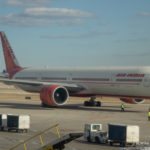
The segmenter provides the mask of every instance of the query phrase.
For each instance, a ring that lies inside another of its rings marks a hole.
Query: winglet
[[[4,59],[5,59],[6,71],[9,75],[10,78],[12,78],[15,73],[23,69],[19,64],[17,59],[9,43],[9,41],[8,41],[6,36],[4,32],[2,31],[0,31],[0,35],[3,49]]]

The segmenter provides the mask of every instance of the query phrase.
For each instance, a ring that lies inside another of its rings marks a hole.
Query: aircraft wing
[[[20,87],[25,86],[30,86],[34,88],[35,86],[36,90],[38,87],[39,91],[44,87],[54,85],[59,85],[65,87],[69,92],[74,93],[79,92],[87,88],[84,85],[80,84],[69,83],[53,82],[46,82],[36,81],[26,80],[12,79],[4,78],[0,78],[0,82],[2,82],[8,85],[14,85],[19,87],[22,86]]]

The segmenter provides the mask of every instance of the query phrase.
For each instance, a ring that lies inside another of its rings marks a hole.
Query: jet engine
[[[132,104],[140,104],[144,102],[144,100],[143,99],[133,98],[120,98],[121,101]]]
[[[40,98],[43,103],[44,104],[52,106],[56,106],[65,104],[67,101],[69,96],[68,92],[66,88],[58,85],[51,85],[53,86],[48,86],[43,88],[40,92]]]

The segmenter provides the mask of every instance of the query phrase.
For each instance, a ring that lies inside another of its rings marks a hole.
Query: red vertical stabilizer
[[[19,64],[11,47],[4,32],[0,32],[0,35],[3,49],[4,59],[5,59],[6,71],[9,75],[9,78],[12,78],[15,73],[23,69]]]

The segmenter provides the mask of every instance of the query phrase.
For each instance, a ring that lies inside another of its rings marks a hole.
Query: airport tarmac
[[[54,125],[58,123],[59,124],[60,134],[63,135],[72,132],[83,132],[85,123],[99,123],[103,124],[103,130],[107,132],[107,127],[108,123],[126,124],[135,125],[140,125],[140,138],[141,144],[150,144],[150,121],[148,121],[147,116],[148,109],[150,105],[150,101],[146,101],[146,103],[138,105],[125,104],[125,112],[121,112],[120,109],[121,102],[114,98],[97,98],[102,101],[102,108],[90,107],[83,107],[83,99],[77,98],[71,98],[66,105],[56,108],[44,108],[40,106],[40,100],[38,99],[38,95],[30,95],[32,99],[27,99],[23,98],[27,95],[29,96],[29,93],[21,93],[21,91],[17,90],[12,87],[12,89],[6,89],[4,90],[2,85],[0,88],[0,113],[15,114],[29,114],[31,118],[31,127],[28,133],[24,133],[8,132],[0,131],[0,150],[7,150],[19,143],[47,128]],[[105,150],[116,150],[121,148],[117,146],[102,145],[91,143],[86,142],[82,137],[66,145],[66,150],[96,150],[100,149]],[[57,138],[56,132],[54,129],[48,133],[43,135],[44,140],[44,144],[47,142]],[[28,150],[32,149],[33,150],[39,147],[40,140],[36,139],[30,142],[27,146]],[[19,150],[24,149],[23,146],[18,148]],[[6,93],[6,95],[2,94],[3,89]],[[18,95],[15,94],[16,91],[18,91]]]

